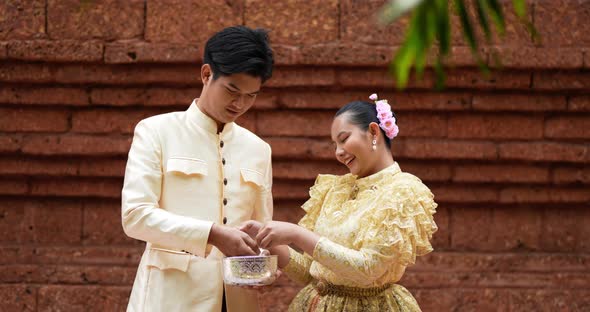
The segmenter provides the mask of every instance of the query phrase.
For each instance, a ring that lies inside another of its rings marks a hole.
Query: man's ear
[[[203,85],[205,85],[213,79],[213,73],[209,64],[203,64],[201,67],[201,78]]]

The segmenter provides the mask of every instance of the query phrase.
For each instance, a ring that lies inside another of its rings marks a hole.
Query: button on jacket
[[[221,260],[224,256],[217,248],[207,244],[209,232],[214,223],[236,226],[245,221],[252,219],[264,222],[272,219],[272,192],[271,147],[254,134],[234,123],[225,124],[222,132],[218,133],[216,122],[199,110],[195,99],[187,111],[170,113],[147,118],[136,125],[132,146],[129,153],[122,193],[122,222],[125,233],[129,236],[147,243],[139,265],[127,311],[221,311],[223,284]],[[247,289],[227,286],[226,291],[228,311],[258,311],[256,292]]]

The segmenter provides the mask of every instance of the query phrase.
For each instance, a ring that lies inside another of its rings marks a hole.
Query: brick
[[[488,142],[458,141],[447,141],[423,139],[414,139],[405,141],[403,152],[398,155],[404,157],[420,159],[497,159],[497,152],[495,144]]]
[[[35,242],[42,244],[79,244],[81,240],[82,226],[81,222],[82,218],[82,208],[80,204],[68,201],[60,201],[53,200],[49,201],[40,201],[28,202],[26,206],[33,214]]]
[[[446,252],[435,250],[434,252],[419,258],[421,262],[407,269],[413,272],[450,272],[454,271],[473,272],[500,272],[505,271],[534,273],[535,272],[547,273],[568,272],[586,272],[590,263],[590,257],[587,255],[572,253],[528,252],[467,252],[463,250]],[[542,216],[542,212],[537,214]]]
[[[587,289],[564,289],[559,288],[555,289],[525,289],[509,293],[507,298],[510,303],[509,310],[514,311],[518,310],[521,311],[584,311],[590,308],[590,301],[587,299],[589,295]]]
[[[95,110],[74,112],[72,118],[72,132],[77,133],[115,133],[132,134],[135,126],[138,122],[148,117],[160,114],[163,111],[145,110],[137,110],[129,111],[118,109],[120,110],[106,110]]]
[[[447,186],[433,185],[430,188],[435,197],[437,202],[442,203],[490,203],[498,201],[498,192],[495,188],[478,186],[472,186],[468,187],[456,185]]]
[[[590,161],[590,153],[587,146],[579,144],[573,144],[554,142],[535,142],[531,143],[501,143],[498,148],[500,160],[501,159],[537,161],[562,162],[584,163]]]
[[[10,199],[3,199],[0,205],[0,242],[3,244],[22,244],[34,242],[33,220],[31,216],[31,211],[27,209],[25,201]],[[0,179],[0,189],[5,189]]]
[[[400,128],[400,133],[403,133],[404,137],[447,137],[447,117],[440,114],[416,113],[403,113],[401,114],[397,113],[397,123]]]
[[[557,116],[545,120],[545,137],[557,139],[586,139],[590,138],[590,116]]]
[[[590,111],[590,96],[572,96],[569,101],[568,105],[568,109],[572,111]]]
[[[12,153],[20,150],[22,142],[22,135],[14,134],[12,135],[0,134],[0,153]]]
[[[0,265],[18,263],[25,264],[32,263],[35,256],[34,253],[35,249],[32,247],[17,246],[11,247],[0,247]],[[10,242],[14,243],[16,240],[11,240]]]
[[[550,208],[549,207],[544,209],[543,214],[543,229],[541,238],[542,250],[563,252],[567,251],[571,252],[575,251],[579,241],[587,238],[580,236],[580,227],[586,226],[581,222],[585,220],[581,217],[580,219],[582,208],[572,208],[568,207]]]
[[[473,114],[463,115],[456,114],[449,116],[448,127],[448,136],[451,138],[485,138],[508,139],[537,139],[543,137],[543,120],[542,116],[500,115],[479,115]]]
[[[387,98],[392,105],[394,112],[405,110],[452,111],[461,111],[470,109],[471,105],[471,95],[467,93],[443,92],[424,93],[426,92],[415,93],[404,91],[390,96],[386,93],[384,98]]]
[[[0,131],[9,132],[63,132],[68,130],[69,126],[69,114],[67,111],[59,110],[43,110],[21,109],[0,109]]]
[[[507,251],[512,250],[516,251],[527,250],[540,250],[541,244],[540,239],[543,231],[542,224],[542,217],[537,208],[531,207],[500,207],[493,210],[492,222],[490,228],[490,234],[489,241],[492,249],[500,251]]]
[[[244,11],[241,4],[234,2],[204,1],[163,0],[147,2],[146,18],[145,40],[153,42],[168,42],[197,44],[204,47],[207,40],[216,32],[221,30],[226,27],[243,24],[242,16]]]
[[[453,181],[460,182],[509,183],[546,183],[550,182],[549,173],[549,168],[540,166],[492,164],[486,165],[478,164],[476,165],[458,165],[454,167]]]
[[[289,222],[296,223],[305,215],[305,210],[301,209],[301,205],[305,202],[306,199],[300,199],[298,200],[282,200],[274,203],[273,210],[273,220]]]
[[[289,2],[277,1],[271,2],[259,0],[249,0],[245,2],[244,22],[246,26],[253,27],[262,27],[270,30],[270,38],[273,43],[309,45],[310,44],[328,42],[338,40],[339,34],[339,1],[335,0],[324,1],[318,0],[299,2]]]
[[[309,161],[302,165],[299,161],[277,161],[273,162],[273,178],[278,179],[303,180],[315,180],[318,174],[331,174],[342,175],[348,173],[348,171],[345,166],[334,160],[332,161]]]
[[[449,224],[450,220],[450,216],[449,209],[445,206],[438,206],[436,210],[436,214],[434,216],[435,223],[437,224],[438,230],[434,233],[431,241],[433,248],[437,251],[448,249],[450,246],[450,228]],[[422,262],[422,256],[419,261]],[[437,200],[437,198],[434,199]]]
[[[115,177],[122,178],[124,175],[126,163],[126,159],[83,159],[79,161],[78,171],[78,175],[82,176],[93,177]]]
[[[77,162],[73,160],[44,159],[9,156],[7,157],[0,158],[0,174],[5,176],[16,175],[41,176],[72,176],[77,174],[78,170]]]
[[[89,155],[96,156],[119,155],[124,155],[128,153],[131,143],[131,137],[114,137],[96,136],[74,135],[65,135],[61,136],[55,135],[40,136],[29,136],[23,140],[22,152],[31,155]]]
[[[143,36],[144,24],[144,17],[145,3],[140,0],[123,1],[109,0],[104,0],[96,2],[81,2],[74,0],[48,0],[47,7],[47,31],[50,37],[54,39],[97,39],[110,40],[136,38]]]
[[[150,67],[145,66],[141,68],[116,66],[112,67],[87,65],[82,67],[78,65],[71,65],[69,66],[61,66],[56,69],[55,78],[55,82],[60,83],[83,84],[88,84],[92,83],[121,86],[125,85],[150,84],[175,84],[184,85],[201,84],[199,77],[194,73],[198,73],[198,68],[195,66],[182,65],[159,67],[154,66]]]
[[[0,285],[0,302],[4,311],[37,311],[36,297],[37,291],[35,287],[29,285],[9,284],[7,285]]]
[[[273,70],[273,77],[265,83],[265,86],[273,88],[290,87],[310,87],[331,86],[336,84],[336,73],[334,69],[328,68],[320,68],[304,69],[280,67]]]
[[[344,43],[340,42],[332,42],[334,43],[308,45],[301,47],[301,57],[299,63],[306,65],[326,65],[371,66],[385,66],[390,63],[394,50],[392,47],[384,46],[375,46],[348,42]]]
[[[337,78],[338,84],[344,87],[359,88],[364,88],[365,92],[367,87],[373,90],[376,88],[386,88],[391,89],[396,85],[392,74],[388,71],[384,69],[342,69],[337,72]],[[434,87],[434,76],[431,71],[426,70],[422,79],[415,79],[415,77],[411,75],[406,89],[429,89]]]
[[[283,107],[293,109],[337,109],[354,100],[368,101],[368,95],[360,92],[340,92],[328,93],[326,92],[317,91],[313,92],[281,92],[278,99],[280,106]]]
[[[524,71],[494,71],[488,76],[479,71],[475,70],[457,69],[457,70],[448,70],[445,84],[447,88],[489,89],[524,90],[531,88],[531,78],[532,74]]]
[[[136,268],[95,266],[83,266],[45,265],[41,266],[35,265],[11,265],[0,269],[10,272],[10,274],[3,276],[0,281],[5,282],[22,282],[42,284],[98,284],[121,285],[128,285],[132,284],[136,272]]]
[[[249,111],[248,111],[243,115],[238,118],[235,122],[238,125],[254,133],[257,133],[257,123],[258,115],[256,111],[251,110]]]
[[[83,243],[86,245],[100,245],[143,244],[143,242],[129,238],[123,231],[121,221],[121,205],[119,201],[113,202],[99,201],[101,202],[94,201],[84,204],[83,227]]]
[[[91,311],[121,311],[126,308],[131,288],[130,286],[74,286],[48,285],[39,287],[37,299],[38,309],[42,310],[71,311],[89,311],[89,306]]]
[[[0,63],[0,81],[7,83],[50,83],[54,81],[54,74],[50,65],[48,64],[24,63],[8,62]]]
[[[541,72],[536,72],[532,74],[532,88],[540,90],[560,90],[560,92],[568,90],[586,90],[590,89],[590,75],[582,72],[570,71],[543,71]]]
[[[328,159],[335,160],[334,150],[329,140],[308,139],[300,138],[274,137],[274,138],[265,137],[264,140],[270,144],[273,152],[273,160],[280,159]]]
[[[299,46],[295,46],[287,44],[278,44],[272,43],[273,54],[274,64],[277,65],[298,65],[302,63],[301,58],[302,60],[301,50]]]
[[[387,1],[381,0],[376,0],[360,2],[356,1],[346,0],[340,2],[341,17],[340,18],[340,36],[342,41],[359,42],[370,44],[385,44],[398,45],[403,42],[410,19],[409,16],[403,17],[388,25],[381,25],[377,19],[377,14]]]
[[[29,186],[27,180],[20,178],[16,178],[8,179],[2,178],[0,181],[0,195],[21,195],[29,193]]]
[[[566,110],[567,104],[565,96],[561,96],[529,94],[476,94],[473,98],[473,109],[477,110],[492,111],[529,111],[534,112],[539,111],[543,112],[550,111],[561,111]]]
[[[284,180],[275,180],[273,183],[273,200],[307,200],[309,197],[309,189],[313,184],[313,180],[302,181]]]
[[[578,168],[565,167],[561,168],[553,168],[552,182],[558,184],[590,184],[590,168]]]
[[[105,49],[104,58],[105,63],[110,64],[143,63],[194,63],[202,61],[202,53],[197,46],[185,44],[163,44],[140,42],[118,42],[106,45]]]
[[[562,46],[586,46],[590,44],[590,27],[587,22],[590,17],[590,3],[583,1],[559,0],[557,1],[537,1],[535,4],[535,26],[542,38],[541,38],[543,45]]]
[[[491,209],[487,208],[465,208],[455,207],[450,209],[450,218],[449,222],[451,247],[463,251],[474,251],[472,250],[483,251],[490,250],[489,238],[493,219],[493,214]],[[477,229],[475,232],[473,229]]]
[[[8,46],[8,57],[12,59],[28,61],[68,62],[97,62],[102,61],[103,55],[103,43],[96,41],[84,41],[84,42],[69,40],[64,40],[60,41],[18,41],[10,42]]]
[[[120,178],[114,179],[109,179],[105,178],[99,179],[84,179],[80,178],[78,179],[54,179],[50,180],[46,179],[36,179],[31,182],[31,194],[37,196],[56,196],[79,197],[119,198],[121,197],[122,181]]]
[[[586,252],[590,251],[590,242],[586,239],[590,234],[590,229],[586,226],[590,220],[590,211],[587,209],[580,209],[576,212],[577,216],[577,221],[579,225],[578,228],[578,238],[576,246],[576,252],[577,250],[579,255],[579,253]]]
[[[175,89],[153,88],[149,88],[146,93],[146,99],[145,105],[150,106],[171,106],[176,105],[188,108],[194,99],[198,97],[201,92],[201,89]]]
[[[286,111],[276,112],[262,112],[258,114],[257,123],[258,134],[264,136],[300,136],[323,137],[330,136],[330,129],[333,117],[333,112],[316,112],[310,111],[293,113]],[[283,126],[288,123],[289,127]]]
[[[500,190],[500,197],[499,201],[502,203],[587,203],[590,199],[590,193],[588,193],[587,188],[556,188],[554,187],[550,188],[538,187],[534,188],[528,187],[511,187]]]
[[[450,181],[451,177],[451,166],[446,164],[432,163],[428,163],[421,161],[404,161],[400,164],[402,171],[410,173],[418,176],[421,180],[426,181],[432,181],[441,182]]]
[[[57,247],[49,246],[41,246],[36,248],[35,253],[35,259],[36,263],[45,264],[62,264],[91,265],[126,266],[136,267],[140,260],[144,247],[127,245],[125,246],[93,246],[89,247],[79,246],[61,246]]]
[[[45,1],[41,0],[36,0],[24,2],[16,0],[9,0],[0,2],[0,14],[3,18],[0,21],[0,41],[15,39],[42,38],[46,36],[45,21]]]
[[[76,106],[84,106],[89,104],[89,97],[84,89],[66,88],[57,88],[37,87],[33,88],[21,87],[14,87],[8,88],[0,88],[0,102],[4,104],[27,105]]]
[[[501,66],[508,68],[520,68],[549,69],[575,69],[582,68],[583,64],[583,52],[581,48],[567,48],[557,47],[559,48],[548,47],[538,48],[517,46],[519,47],[498,47],[491,49],[496,53],[501,56]]]
[[[93,88],[90,92],[90,102],[93,106],[97,105],[102,106],[126,106],[145,105],[147,98],[147,90],[142,88]]]

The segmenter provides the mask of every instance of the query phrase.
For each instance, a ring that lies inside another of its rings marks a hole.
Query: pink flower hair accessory
[[[391,108],[386,99],[378,100],[378,97],[376,93],[370,95],[369,99],[376,102],[375,103],[377,111],[377,116],[380,122],[379,123],[380,128],[384,130],[388,138],[392,139],[398,135],[399,129],[396,123],[396,119],[393,115]]]

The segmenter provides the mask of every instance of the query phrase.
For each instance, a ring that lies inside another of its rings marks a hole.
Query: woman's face
[[[331,129],[331,137],[335,147],[335,155],[337,160],[341,163],[347,166],[351,173],[360,177],[364,177],[370,175],[375,167],[377,154],[372,148],[373,135],[368,131],[364,131],[356,125],[349,122],[348,114],[345,113],[336,117],[333,121]]]

